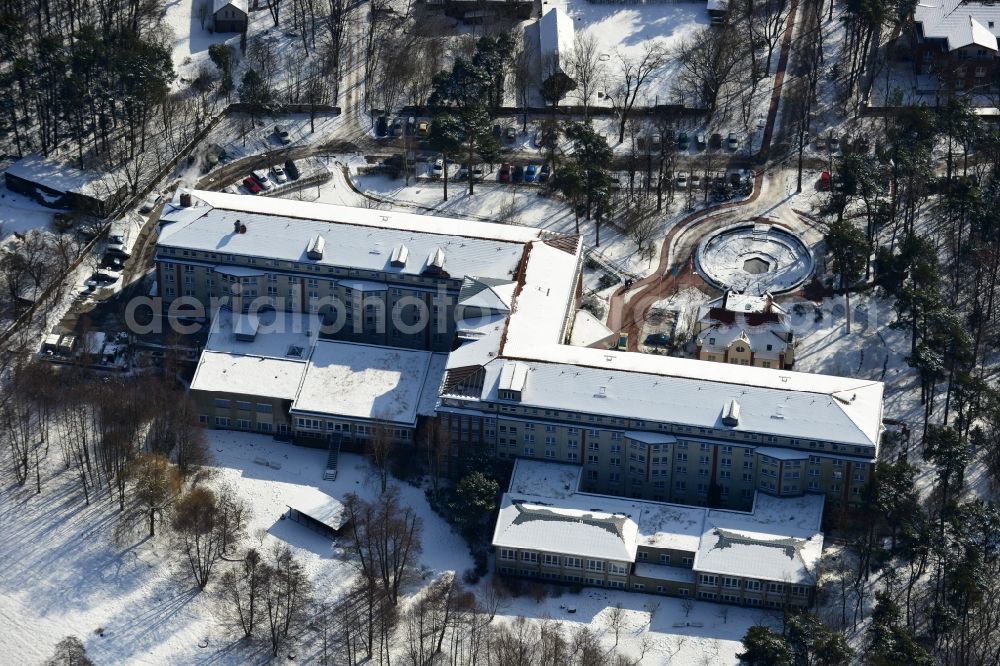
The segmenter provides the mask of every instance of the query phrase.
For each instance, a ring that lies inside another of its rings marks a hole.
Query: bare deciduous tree
[[[642,53],[637,56],[630,56],[620,51],[616,53],[619,64],[618,71],[607,87],[608,96],[619,118],[619,143],[624,141],[627,120],[632,111],[640,93],[646,85],[655,80],[668,61],[668,54],[663,45],[657,41],[646,42]]]

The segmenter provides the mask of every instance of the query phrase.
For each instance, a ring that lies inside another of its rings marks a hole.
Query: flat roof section
[[[426,403],[425,392],[431,392],[436,397],[441,374],[430,378],[432,368],[437,372],[443,371],[445,355],[430,352],[343,342],[321,340],[316,343],[311,359],[292,407],[292,412],[321,414],[352,419],[376,420],[391,425],[414,426],[422,404]]]

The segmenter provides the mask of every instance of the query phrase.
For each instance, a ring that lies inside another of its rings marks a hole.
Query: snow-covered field
[[[565,11],[573,19],[575,31],[595,37],[601,50],[601,58],[611,79],[617,78],[620,66],[619,53],[629,59],[640,59],[650,44],[657,43],[668,50],[674,50],[686,39],[690,39],[701,29],[710,24],[705,2],[657,2],[642,4],[594,3],[584,0],[554,0],[542,9],[547,12],[549,7],[557,7]],[[639,105],[674,102],[673,87],[675,67],[671,65],[663,70],[654,83],[641,92],[638,101]],[[610,105],[608,101],[598,100],[596,105]]]
[[[163,535],[120,548],[110,540],[117,506],[104,497],[85,507],[72,474],[60,468],[58,448],[53,446],[40,496],[31,488],[4,487],[0,497],[0,649],[6,664],[35,664],[45,660],[59,639],[71,633],[83,639],[90,657],[99,664],[266,663],[270,652],[259,645],[246,645],[221,626],[214,611],[218,602],[211,588],[199,593]],[[265,436],[209,430],[209,444],[217,466],[216,482],[230,483],[254,508],[249,540],[266,548],[272,543],[288,543],[307,570],[317,594],[334,603],[350,581],[353,570],[330,541],[282,517],[287,505],[320,491],[339,499],[350,491],[370,499],[378,490],[366,460],[344,454],[337,481],[321,481],[326,452],[277,442]],[[579,595],[560,588],[561,596],[538,602],[528,597],[513,598],[497,619],[503,623],[517,616],[558,619],[569,630],[582,623],[591,626],[609,649],[615,640],[608,623],[610,608],[618,602],[628,611],[619,651],[636,659],[645,640],[649,647],[642,664],[733,664],[745,629],[757,622],[774,622],[764,611],[729,607],[696,601],[687,615],[678,599],[586,588]],[[417,511],[424,521],[422,565],[426,582],[444,571],[462,572],[473,566],[465,544],[427,505],[422,490],[405,484],[400,487],[402,502]],[[308,663],[315,654],[308,643],[298,649],[300,663]],[[258,458],[280,464],[280,469],[255,463]]]

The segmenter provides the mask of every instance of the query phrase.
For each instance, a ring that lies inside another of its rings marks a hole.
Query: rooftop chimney
[[[192,196],[190,192],[184,191],[180,193],[179,199],[181,207],[192,207]]]

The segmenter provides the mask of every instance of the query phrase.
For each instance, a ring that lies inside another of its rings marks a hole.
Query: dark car
[[[289,159],[286,160],[284,165],[286,174],[290,180],[297,180],[300,176],[300,172],[297,166],[293,160]]]
[[[503,163],[500,168],[498,174],[498,181],[507,183],[511,182],[511,177],[512,165],[509,163]]]
[[[551,173],[551,169],[549,165],[545,163],[541,169],[538,176],[538,183],[545,183],[549,180]]]
[[[539,166],[534,164],[530,164],[525,168],[524,178],[525,182],[536,182],[538,178]]]
[[[688,134],[685,132],[680,132],[678,136],[677,145],[679,151],[685,152],[689,150],[690,146],[690,140]]]
[[[521,165],[516,165],[513,170],[512,181],[516,183],[524,182],[525,172],[525,168]]]
[[[381,137],[385,137],[388,133],[389,126],[388,123],[388,118],[383,115],[377,118],[375,126],[376,136]]]
[[[505,137],[507,142],[511,144],[515,143],[517,133],[515,127],[507,127],[505,131]]]
[[[711,135],[709,142],[709,146],[713,149],[721,149],[722,145],[723,138],[721,133],[716,132]]]
[[[668,346],[670,338],[666,333],[661,332],[650,334],[645,338],[645,345],[649,346],[662,347]]]

